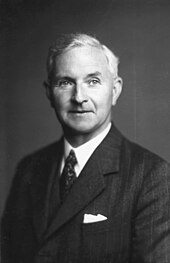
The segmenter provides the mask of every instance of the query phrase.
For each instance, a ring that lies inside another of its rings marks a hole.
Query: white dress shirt
[[[75,148],[71,146],[69,142],[65,139],[64,140],[64,155],[62,159],[60,171],[60,175],[61,174],[64,167],[65,161],[70,152],[71,149],[73,149],[75,153],[77,160],[77,165],[76,163],[75,168],[76,176],[78,177],[83,168],[94,151],[107,135],[111,127],[111,121],[106,128],[98,135],[94,138],[87,142]]]

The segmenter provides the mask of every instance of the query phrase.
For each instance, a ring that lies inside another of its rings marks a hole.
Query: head
[[[59,38],[49,50],[47,65],[48,81],[46,85],[47,96],[50,100],[51,104],[54,108],[57,116],[63,128],[64,133],[68,140],[71,140],[70,137],[82,138],[83,143],[99,134],[108,124],[111,119],[111,107],[116,104],[118,98],[121,92],[122,86],[122,81],[118,74],[118,58],[105,46],[100,43],[96,38],[83,34],[68,34]]]

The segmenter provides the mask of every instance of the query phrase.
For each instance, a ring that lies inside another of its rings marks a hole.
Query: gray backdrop
[[[1,68],[0,72],[1,80],[0,109],[1,125],[0,134],[1,138],[0,169],[0,204],[2,212],[9,189],[16,165],[23,156],[57,139],[61,134],[61,129],[46,98],[42,83],[46,77],[45,66],[48,47],[58,33],[77,32],[83,32],[95,35],[117,54],[120,58],[119,74],[124,80],[123,92],[116,106],[113,110],[113,119],[122,132],[130,139],[135,141],[170,161],[170,81],[170,4],[169,0],[75,0],[1,0],[0,4],[1,14],[1,35],[0,40],[1,50]]]

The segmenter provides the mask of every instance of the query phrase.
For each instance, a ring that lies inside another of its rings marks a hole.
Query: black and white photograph
[[[170,0],[0,0],[0,149],[0,214],[1,228],[0,233],[1,263],[170,263],[170,47]]]

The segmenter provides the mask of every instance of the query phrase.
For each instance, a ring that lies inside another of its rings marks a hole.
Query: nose
[[[74,89],[72,97],[72,101],[78,104],[83,104],[83,103],[88,101],[86,92],[85,91],[83,85],[77,84]]]

